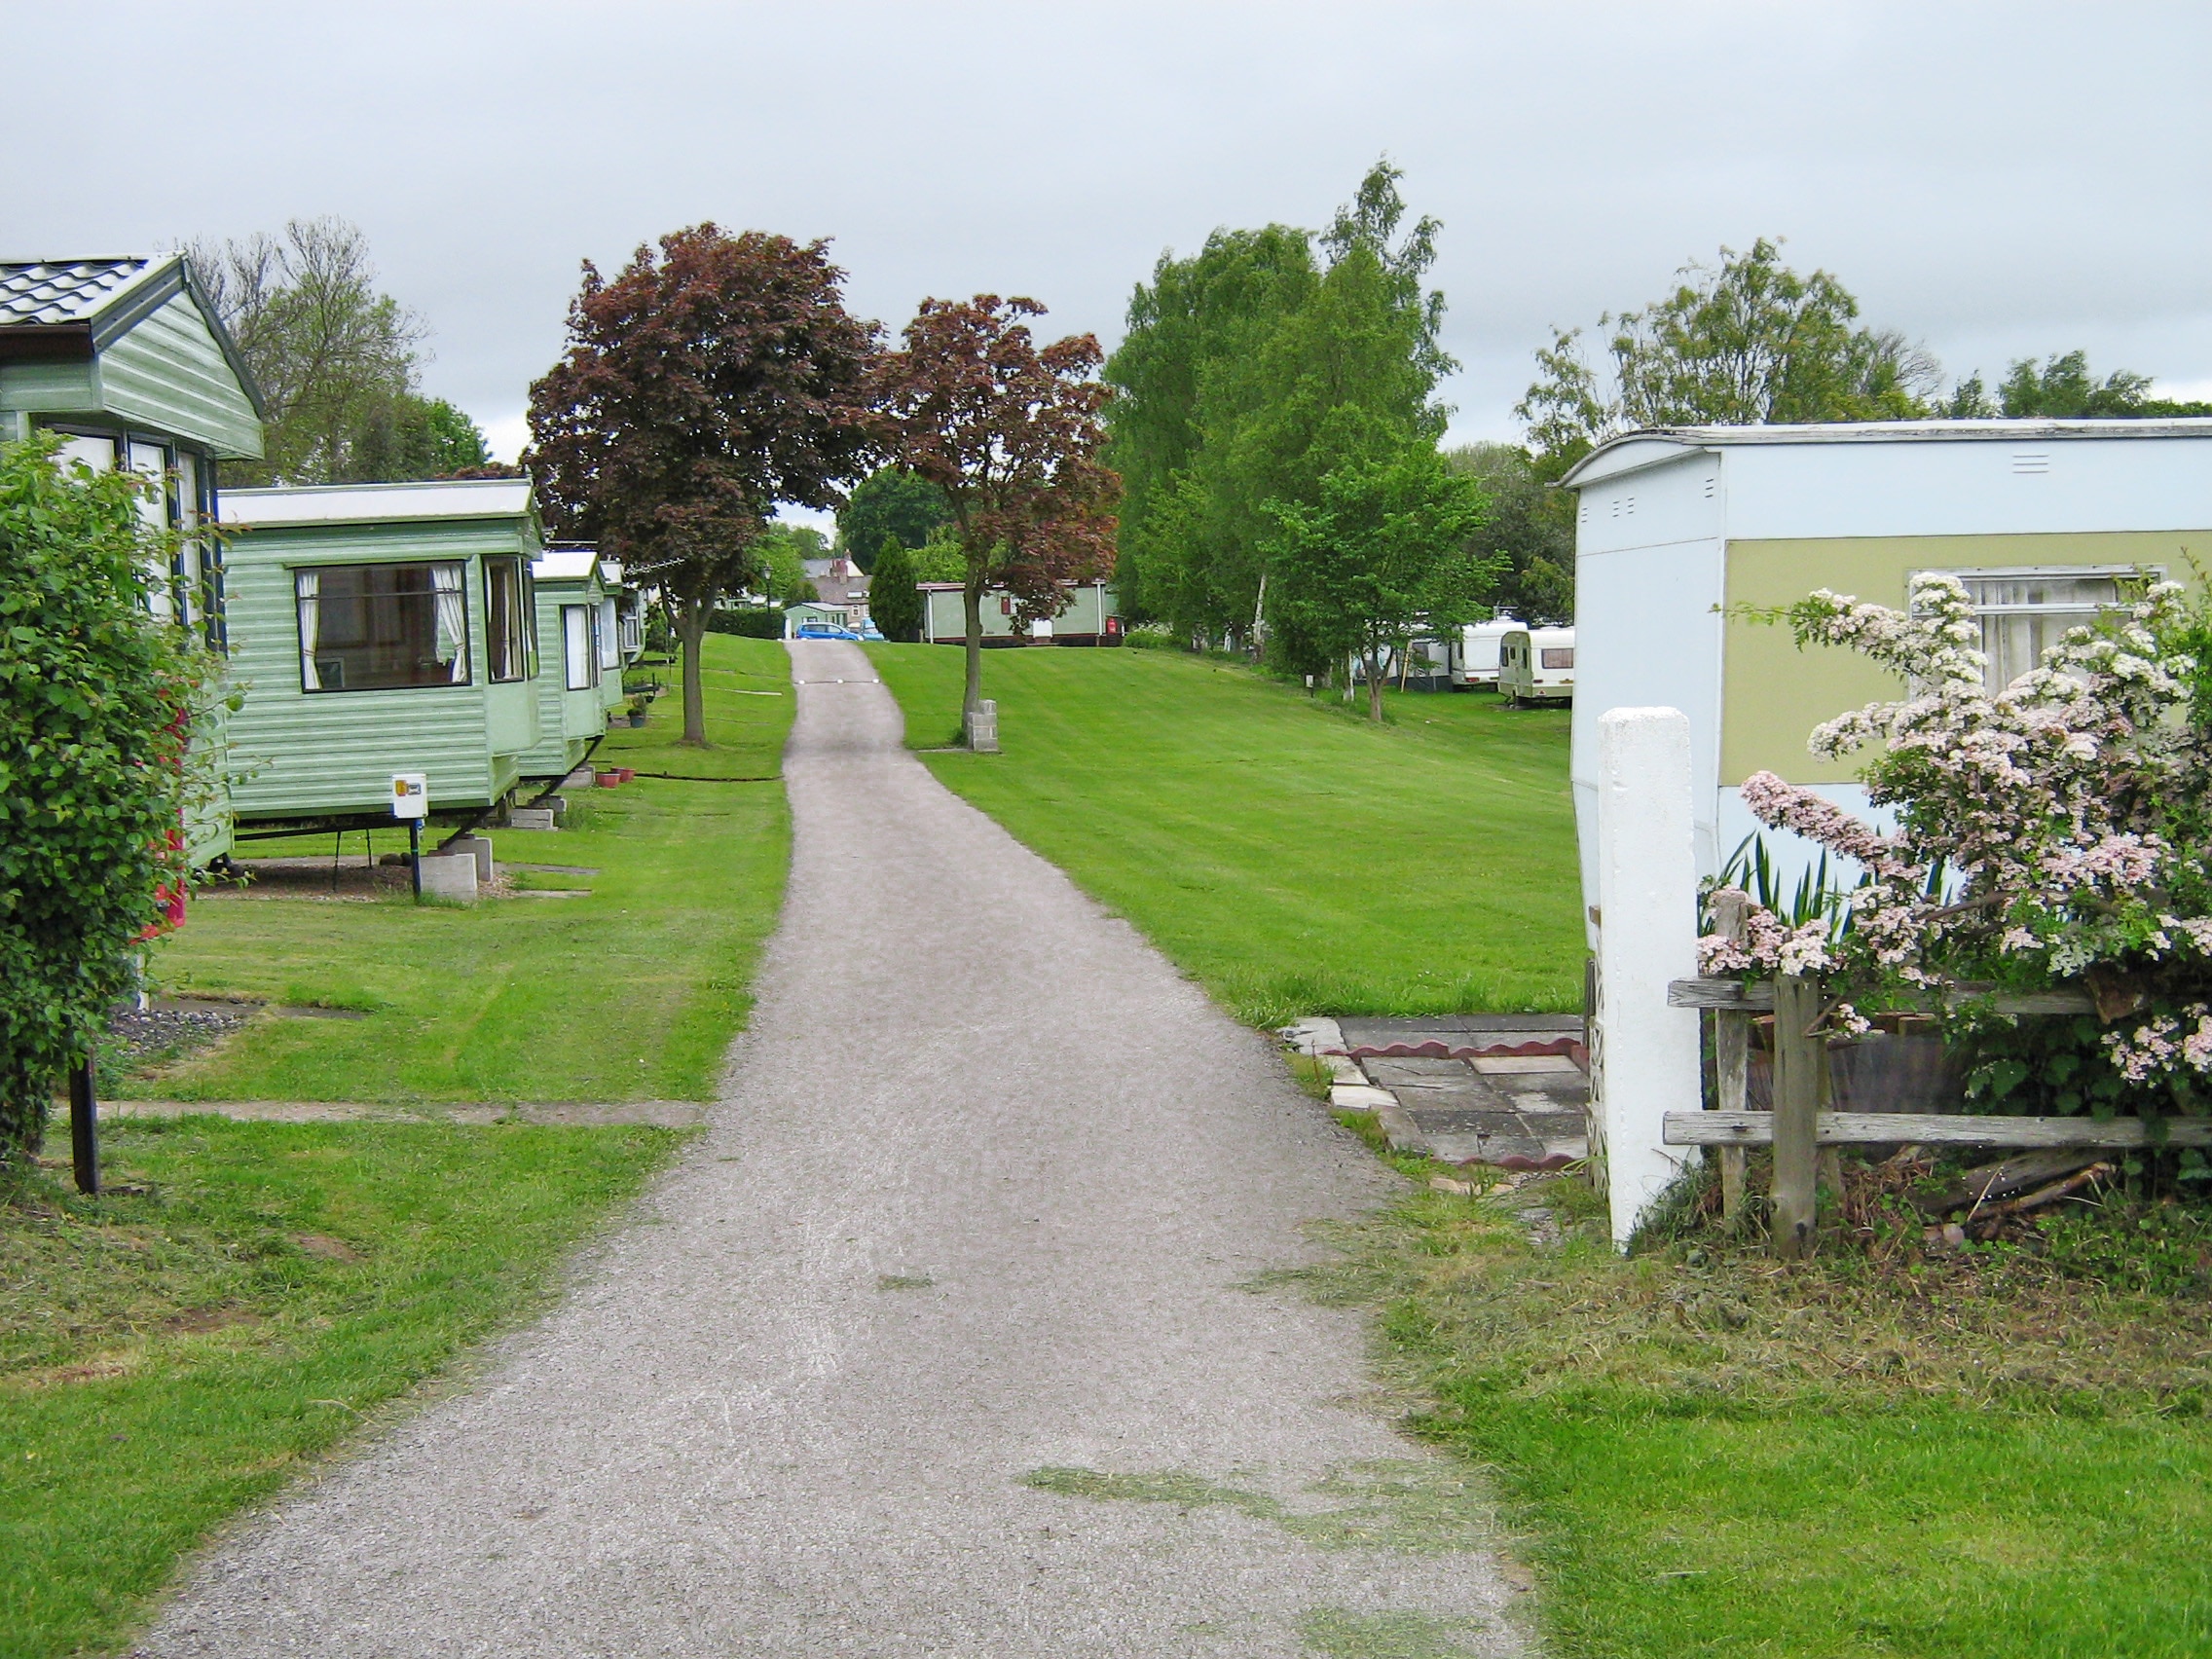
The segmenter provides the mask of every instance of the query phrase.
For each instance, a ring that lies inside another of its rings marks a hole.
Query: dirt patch
[[[311,1233],[291,1235],[293,1244],[306,1254],[326,1260],[343,1263],[356,1263],[365,1259],[362,1253],[344,1240],[327,1235]]]

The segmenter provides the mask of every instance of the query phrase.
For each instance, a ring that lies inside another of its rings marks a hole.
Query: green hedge
[[[781,608],[766,607],[717,610],[711,617],[708,624],[710,632],[762,640],[780,640],[785,634],[785,614]]]

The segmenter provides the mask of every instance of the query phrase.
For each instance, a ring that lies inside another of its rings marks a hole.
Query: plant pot
[[[595,781],[598,788],[612,789],[620,786],[623,780],[618,771],[603,771],[598,773]]]
[[[632,728],[643,728],[647,722],[647,716],[643,712],[631,713],[627,718],[627,723]]]

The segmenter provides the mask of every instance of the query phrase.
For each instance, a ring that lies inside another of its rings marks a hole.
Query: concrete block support
[[[1593,1124],[1602,1130],[1613,1242],[1624,1247],[1649,1205],[1677,1175],[1694,1150],[1668,1148],[1663,1141],[1663,1120],[1669,1112],[1695,1112],[1702,1104],[1699,1015],[1695,1010],[1668,1008],[1667,982],[1696,974],[1697,881],[1693,848],[1690,728],[1686,716],[1673,708],[1623,708],[1605,712],[1599,719],[1598,904],[1599,1031],[1592,1045],[1596,1067]]]
[[[976,710],[967,715],[968,748],[978,753],[999,753],[998,731],[995,700],[982,699]]]
[[[471,903],[476,902],[478,890],[476,858],[471,853],[425,854],[421,861],[422,891],[426,896]]]
[[[470,855],[476,864],[475,878],[479,886],[489,885],[494,879],[494,861],[493,844],[489,837],[477,835],[457,836],[443,845],[441,851],[448,855]]]

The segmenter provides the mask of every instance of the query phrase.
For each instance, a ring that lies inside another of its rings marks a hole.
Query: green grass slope
[[[1242,1019],[1265,1026],[1308,1014],[1395,1014],[1579,1009],[1583,951],[1565,712],[1509,710],[1487,694],[1390,695],[1391,723],[1382,728],[1235,665],[1161,651],[1067,649],[996,650],[985,657],[985,693],[998,701],[1003,755],[925,754],[937,777],[1126,918]],[[879,645],[867,649],[905,713],[909,745],[924,749],[951,742],[957,730],[963,654],[945,646]]]

